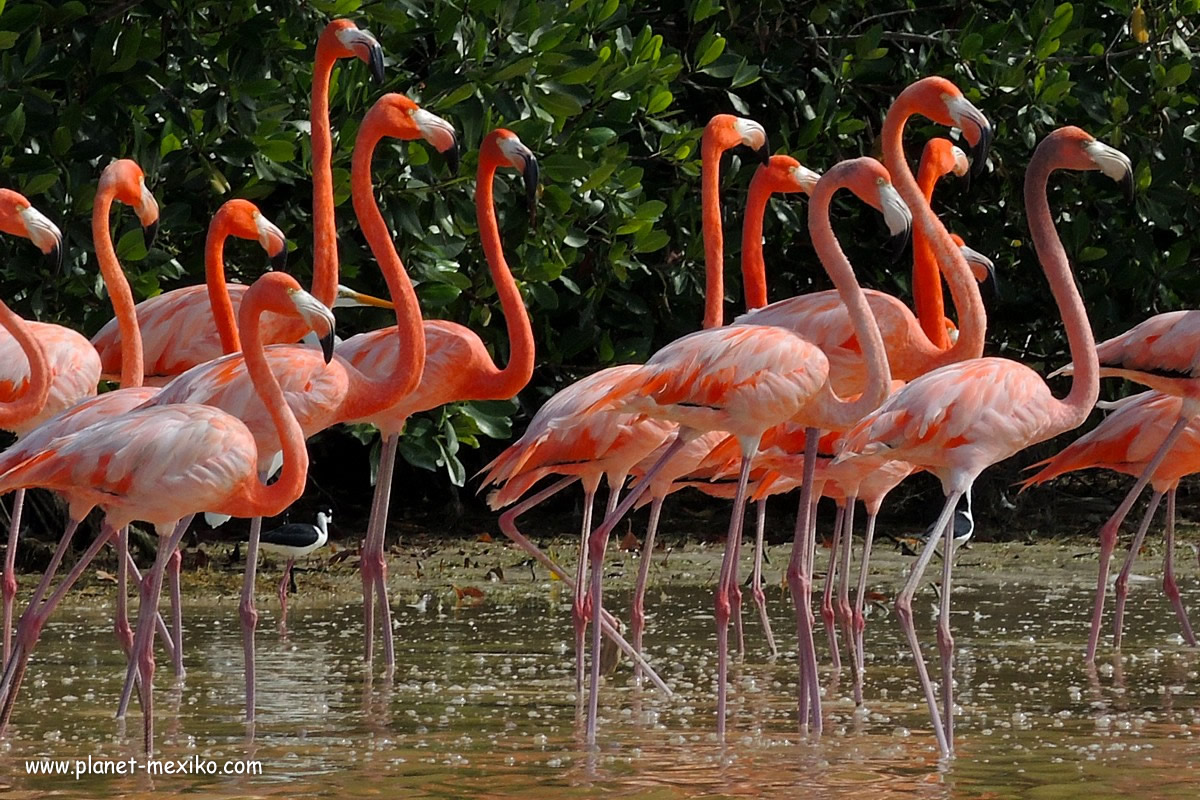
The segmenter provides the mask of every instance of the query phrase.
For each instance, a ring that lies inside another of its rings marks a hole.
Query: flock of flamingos
[[[857,701],[862,699],[864,591],[875,515],[885,495],[914,470],[929,470],[943,483],[946,504],[895,605],[925,696],[940,752],[953,754],[953,640],[949,623],[952,558],[944,558],[937,637],[941,666],[940,699],[931,681],[913,623],[912,600],[941,541],[950,554],[956,507],[985,467],[1082,424],[1096,403],[1101,376],[1122,375],[1155,390],[1127,400],[1096,429],[1044,466],[1033,482],[1087,466],[1108,466],[1140,477],[1101,534],[1101,563],[1087,659],[1094,660],[1110,559],[1120,524],[1147,481],[1155,496],[1118,586],[1118,645],[1124,578],[1160,496],[1173,492],[1200,440],[1189,422],[1200,409],[1193,349],[1200,311],[1164,313],[1097,347],[1047,201],[1047,181],[1054,170],[1098,171],[1133,191],[1130,159],[1076,127],[1054,129],[1038,146],[1028,164],[1023,198],[1036,253],[1064,321],[1071,355],[1071,389],[1059,400],[1035,371],[1008,359],[983,357],[985,317],[979,286],[992,265],[947,231],[928,203],[938,178],[982,169],[993,130],[984,115],[948,80],[926,77],[901,91],[882,128],[883,159],[847,159],[819,175],[786,155],[770,155],[765,129],[751,120],[723,114],[709,121],[702,139],[702,192],[707,291],[703,329],[664,346],[644,364],[608,368],[563,389],[542,407],[523,436],[486,469],[503,531],[572,586],[578,692],[588,689],[587,739],[596,740],[601,635],[612,637],[634,660],[636,676],[669,691],[641,654],[648,558],[643,559],[631,615],[631,643],[603,605],[602,562],[613,526],[636,504],[651,503],[648,554],[664,497],[688,485],[734,500],[715,600],[719,651],[716,732],[725,734],[730,619],[742,650],[739,556],[746,502],[801,488],[788,580],[796,611],[800,724],[815,736],[823,725],[812,609],[815,501],[829,495],[843,507],[820,608],[835,659],[839,626],[850,654]],[[370,162],[382,139],[424,140],[457,164],[457,140],[452,125],[399,94],[385,94],[366,114],[353,145],[353,212],[390,289],[390,303],[339,287],[328,98],[331,73],[338,58],[360,58],[381,81],[385,64],[377,40],[346,19],[326,27],[316,47],[312,100],[314,271],[311,295],[283,271],[268,272],[248,287],[224,281],[222,248],[229,235],[258,241],[279,268],[287,252],[284,234],[244,199],[225,202],[212,221],[205,246],[207,285],[171,291],[136,305],[109,236],[112,201],[131,205],[143,226],[155,228],[159,209],[136,163],[118,159],[102,172],[93,210],[93,243],[116,316],[91,342],[71,329],[22,320],[1,303],[0,421],[20,439],[0,456],[0,492],[17,491],[4,571],[4,670],[0,685],[0,732],[7,726],[32,650],[48,617],[99,550],[111,542],[118,550],[117,634],[129,660],[120,714],[137,688],[148,752],[153,744],[154,641],[157,634],[182,675],[178,543],[196,512],[253,518],[241,602],[248,720],[254,716],[255,569],[262,517],[281,514],[303,491],[308,461],[304,438],[337,423],[368,421],[381,428],[385,446],[361,560],[368,664],[378,612],[386,667],[395,664],[383,544],[397,443],[408,415],[453,401],[511,398],[528,383],[535,362],[533,334],[519,289],[504,259],[493,199],[493,176],[502,168],[520,171],[532,215],[540,176],[535,155],[508,130],[494,130],[480,144],[475,198],[484,253],[506,318],[511,358],[498,368],[478,336],[458,324],[421,318],[418,300],[374,197]],[[881,212],[893,237],[913,239],[915,314],[893,296],[861,288],[830,226],[830,199],[842,188]],[[805,192],[811,240],[836,289],[767,304],[761,236],[767,198],[781,192]],[[718,166],[723,151],[746,146],[760,159],[746,209],[743,262],[747,313],[724,325]],[[67,500],[70,521],[49,566],[13,630],[14,561],[23,492],[32,486],[54,490]],[[586,495],[578,568],[570,575],[529,542],[514,525],[520,514],[578,479]],[[62,238],[56,226],[14,191],[0,190],[0,228],[58,257]],[[378,302],[395,308],[397,325],[334,344],[332,306]],[[903,150],[903,127],[913,114],[961,131],[972,157],[942,138],[927,143],[915,178]],[[135,520],[154,525],[160,544],[152,570],[142,579],[127,552],[126,526]],[[63,580],[51,584],[80,520],[98,506],[104,527]],[[855,606],[849,600],[854,501],[869,510]],[[127,621],[125,585],[131,570],[141,591],[136,633]],[[762,612],[761,502],[751,593]],[[610,489],[604,520],[592,529],[592,501],[603,478]],[[1191,644],[1195,643],[1172,579],[1169,539],[1166,586]],[[172,625],[156,613],[164,577],[173,587]],[[946,280],[961,328],[944,318],[941,279]],[[96,394],[101,378],[120,375],[120,390]],[[590,680],[584,674],[587,622],[592,624]],[[531,490],[549,475],[559,480],[531,496]],[[321,345],[294,344],[312,330]]]

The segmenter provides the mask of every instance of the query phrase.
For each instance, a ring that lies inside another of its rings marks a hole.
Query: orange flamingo
[[[332,170],[332,137],[329,108],[330,78],[338,59],[358,58],[368,65],[373,79],[383,83],[383,50],[372,35],[345,18],[329,22],[318,39],[314,64],[311,109],[314,244],[312,293],[331,308],[339,298],[344,305],[388,305],[381,300],[338,286],[337,242]],[[224,273],[206,259],[206,279],[209,286],[190,286],[166,292],[138,303],[135,310],[143,339],[146,384],[160,386],[190,368],[238,350],[229,344],[236,339],[236,327],[231,319],[214,328],[209,298],[217,282],[224,284],[235,314],[248,287],[237,283],[225,284]],[[121,342],[125,333],[114,318],[91,339],[99,353],[106,378],[122,370]],[[297,342],[306,331],[296,320],[267,316],[264,320],[264,340],[267,344]],[[276,269],[282,269],[286,261],[286,250],[271,252]]]
[[[999,358],[982,358],[943,367],[909,383],[845,435],[839,461],[855,456],[906,461],[935,474],[941,481],[947,499],[933,530],[945,532],[945,554],[953,552],[951,519],[961,497],[985,468],[1039,442],[1079,426],[1086,418],[1098,396],[1098,363],[1089,321],[1051,217],[1046,194],[1049,173],[1057,169],[1100,170],[1116,180],[1131,181],[1130,161],[1122,153],[1101,143],[1077,127],[1063,127],[1048,135],[1036,149],[1026,173],[1025,201],[1032,238],[1066,328],[1070,349],[1077,371],[1066,399],[1056,399],[1038,373],[1016,362]],[[912,599],[940,537],[932,535],[894,604],[916,664],[941,753],[948,757],[953,751],[953,645],[949,616],[952,558],[944,558],[938,638],[943,674],[944,727],[913,624]]]
[[[608,513],[612,512],[630,468],[652,452],[668,434],[662,426],[633,434],[639,424],[620,413],[597,414],[589,410],[595,401],[589,394],[625,377],[626,366],[601,371],[559,391],[534,417],[525,435],[483,470],[489,471],[483,485],[504,481],[506,486],[489,501],[493,509],[515,502],[539,480],[550,474],[578,475],[583,480],[585,496],[581,541],[585,543],[590,533],[594,496],[601,479],[607,476],[609,488]],[[721,155],[739,144],[753,149],[764,163],[769,160],[766,133],[758,122],[720,113],[706,124],[701,144],[702,216],[706,281],[704,327],[724,325],[724,257],[719,170]],[[520,515],[574,482],[575,478],[564,479],[504,513],[498,522],[503,532],[541,562],[549,561],[515,526]],[[581,544],[573,617],[576,639],[576,667],[577,689],[582,689],[583,640],[588,614],[584,580],[587,568],[585,546]],[[754,276],[744,269],[744,283],[748,293]],[[589,434],[577,436],[579,426],[584,426]],[[607,620],[604,628],[607,636],[610,626]],[[566,470],[556,467],[577,464]],[[777,169],[788,169],[782,161]]]
[[[673,442],[590,538],[592,608],[600,610],[603,556],[609,533],[650,484],[659,470],[686,443],[705,431],[724,430],[737,437],[742,449],[742,468],[715,600],[718,643],[717,734],[724,736],[731,586],[737,584],[736,543],[740,541],[750,466],[763,432],[794,417],[813,427],[846,428],[885,398],[889,384],[887,360],[881,335],[852,270],[831,230],[828,211],[832,194],[843,186],[883,212],[892,235],[907,235],[912,218],[881,163],[863,157],[836,165],[819,180],[811,198],[809,225],[815,249],[845,301],[871,367],[867,390],[857,401],[843,402],[829,385],[829,362],[819,348],[783,327],[747,325],[702,330],[667,345],[613,389],[603,404],[676,422],[681,427]],[[594,628],[587,742],[595,741],[599,672],[599,630]],[[798,631],[802,649],[808,608],[797,599]],[[815,659],[810,650],[801,652],[802,661],[810,659],[815,674]]]
[[[50,393],[38,412],[11,428],[19,437],[25,436],[59,413],[96,394],[101,371],[100,357],[85,337],[69,328],[36,322],[29,324],[44,350],[50,374]],[[93,236],[101,271],[115,311],[120,315],[127,314],[133,307],[132,296],[116,258],[108,226],[111,203],[115,197],[134,208],[142,224],[150,231],[157,227],[158,204],[145,186],[143,173],[136,166],[126,175],[123,167],[109,167],[116,170],[102,179],[93,205]],[[13,606],[16,590],[15,559],[25,491],[18,490],[14,498],[3,573],[4,645],[6,657],[10,652]],[[0,384],[19,388],[30,378],[15,342],[10,337],[1,337],[0,345]],[[28,206],[26,201],[25,219],[36,244],[46,252],[60,251],[61,234],[51,222]],[[134,373],[127,370],[122,376],[124,385],[133,385]]]
[[[244,357],[263,402],[269,407],[285,452],[281,477],[269,487],[257,478],[261,458],[252,432],[238,418],[210,406],[191,404],[143,407],[53,440],[47,448],[35,450],[19,445],[0,456],[0,486],[5,491],[19,487],[44,487],[68,496],[72,521],[81,519],[95,506],[105,510],[104,530],[50,597],[42,599],[75,527],[71,523],[29,607],[19,621],[14,650],[0,683],[0,730],[7,725],[28,660],[46,619],[103,544],[134,519],[154,524],[160,538],[156,560],[142,587],[138,626],[126,679],[128,686],[139,676],[146,752],[153,753],[153,623],[167,560],[178,545],[190,516],[207,508],[242,517],[280,514],[303,491],[308,464],[303,434],[264,355],[259,329],[260,316],[266,311],[299,316],[320,335],[325,359],[333,356],[333,314],[286,273],[270,273],[257,280],[246,296],[238,318],[247,345]]]
[[[1182,413],[1183,398],[1154,391],[1149,391],[1118,401],[1116,409],[1097,426],[1052,457],[1030,467],[1043,467],[1040,471],[1023,482],[1023,488],[1042,483],[1063,474],[1081,469],[1102,468],[1133,476],[1141,475]],[[1197,646],[1197,640],[1182,602],[1174,574],[1174,528],[1176,491],[1182,478],[1200,471],[1200,427],[1192,419],[1172,447],[1171,458],[1162,461],[1150,476],[1153,494],[1116,581],[1116,609],[1114,617],[1114,648],[1120,649],[1129,576],[1149,526],[1164,494],[1167,499],[1163,588],[1179,620],[1185,641],[1192,646]]]
[[[526,201],[531,220],[535,218],[539,170],[535,155],[511,131],[496,128],[485,137],[480,148],[475,197],[480,236],[485,256],[505,316],[510,353],[506,367],[497,367],[480,337],[464,325],[444,320],[424,321],[427,356],[420,385],[398,404],[368,418],[352,420],[376,425],[384,438],[371,513],[360,561],[364,606],[365,661],[372,662],[374,623],[372,595],[378,594],[385,663],[389,672],[394,666],[393,624],[387,597],[384,544],[394,466],[400,435],[410,415],[453,402],[472,400],[500,400],[513,398],[530,380],[535,363],[535,345],[530,321],[519,289],[504,256],[493,196],[493,183],[499,167],[510,167],[523,173]],[[392,328],[357,335],[339,345],[337,353],[361,371],[379,375],[394,373],[398,352],[392,344]]]
[[[364,118],[357,135],[352,164],[352,198],[357,217],[389,287],[390,297],[396,305],[397,324],[383,346],[400,349],[394,371],[377,376],[362,372],[340,356],[327,365],[317,350],[301,345],[273,345],[264,351],[273,371],[278,375],[286,398],[306,437],[346,420],[367,418],[396,405],[419,385],[425,358],[425,338],[417,298],[374,197],[370,166],[375,149],[384,137],[427,141],[440,151],[451,151],[457,146],[452,126],[400,94],[386,94],[377,101]],[[270,411],[255,392],[247,363],[237,354],[195,367],[174,380],[149,402],[155,404],[202,403],[222,408],[240,418],[257,438],[261,472],[269,476],[274,470],[273,463],[281,445]],[[254,720],[254,634],[258,617],[254,604],[254,584],[261,519],[256,517],[251,523],[240,612],[242,621],[247,678],[247,720]],[[223,302],[213,307],[218,317],[229,314],[231,305]]]

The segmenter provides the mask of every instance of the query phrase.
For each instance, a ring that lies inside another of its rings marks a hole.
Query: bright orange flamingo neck
[[[266,359],[261,328],[261,317],[265,310],[264,296],[269,285],[261,279],[247,290],[239,309],[238,318],[240,333],[246,344],[243,357],[253,388],[265,405],[278,433],[283,455],[282,468],[277,481],[267,486],[256,478],[250,478],[245,508],[238,502],[237,515],[246,517],[271,516],[280,513],[302,494],[306,480],[309,459],[302,430],[286,402],[283,392]],[[275,276],[267,275],[268,280]]]
[[[329,108],[329,96],[331,77],[337,59],[333,54],[318,45],[314,67],[310,119],[312,156],[313,210],[313,261],[312,294],[330,308],[336,299],[339,265],[332,171],[332,137]]]
[[[934,213],[912,174],[903,150],[903,129],[909,117],[919,113],[925,115],[913,94],[906,89],[895,101],[885,118],[881,135],[885,165],[891,175],[893,184],[912,212],[914,235],[919,231],[928,244],[946,280],[958,314],[960,331],[958,339],[944,350],[938,351],[931,342],[926,343],[936,354],[928,369],[982,356],[986,324],[986,316],[978,286],[961,252]]]
[[[503,310],[510,347],[509,361],[502,370],[493,365],[491,374],[478,381],[479,399],[508,399],[515,395],[529,383],[535,364],[535,344],[530,321],[523,299],[505,258],[495,210],[493,184],[500,163],[495,157],[481,158],[478,167],[475,201],[483,249]]]
[[[208,229],[205,245],[205,260],[206,282],[214,320],[220,339],[223,353],[228,354],[240,352],[242,348],[237,322],[226,279],[223,252],[225,242],[230,235],[232,225],[222,206],[214,217]]]
[[[100,271],[111,301],[121,337],[121,367],[120,384],[122,388],[139,387],[143,384],[144,367],[143,344],[138,323],[133,295],[114,248],[109,228],[111,208],[117,189],[116,181],[102,181],[94,200],[92,219],[92,234]]]
[[[704,242],[706,284],[703,328],[718,327],[724,325],[723,236],[719,195],[719,167],[721,155],[725,148],[706,128],[702,141],[702,234]]]
[[[766,208],[772,192],[766,173],[760,170],[756,172],[749,189],[746,205],[742,241],[742,268],[746,311],[766,306],[768,302],[765,261],[763,250],[763,227]]]
[[[912,277],[912,288],[915,312],[920,326],[932,344],[940,350],[946,350],[951,344],[945,321],[945,311],[940,272],[934,252],[921,226],[916,226],[912,237],[914,261]],[[939,179],[945,174],[928,146],[923,152],[918,168],[917,180],[918,186],[927,203],[931,203],[934,190]]]
[[[423,371],[426,353],[424,329],[417,297],[374,197],[371,170],[371,163],[375,149],[386,133],[382,118],[368,114],[357,135],[353,154],[351,178],[353,206],[361,228],[386,280],[396,311],[398,344],[400,354],[392,374],[376,379],[355,370],[351,381],[349,394],[344,401],[342,419],[358,419],[372,416],[395,405],[418,387]]]
[[[10,429],[26,422],[41,413],[46,403],[51,382],[48,365],[43,350],[25,321],[5,304],[0,301],[0,325],[11,334],[29,362],[29,379],[25,387],[14,400],[0,405],[0,429]]]

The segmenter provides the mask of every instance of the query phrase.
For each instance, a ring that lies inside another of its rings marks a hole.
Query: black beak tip
[[[269,256],[272,271],[286,271],[288,256],[288,249],[286,243],[277,254]]]
[[[980,137],[978,143],[974,146],[970,148],[970,153],[971,167],[970,172],[972,176],[977,177],[982,173],[985,167],[990,148],[993,133],[990,126],[981,126],[980,131]]]
[[[1120,181],[1121,186],[1125,194],[1128,201],[1132,203],[1135,198],[1135,188],[1134,177],[1132,171],[1127,171]]]
[[[893,264],[899,262],[903,257],[907,248],[911,232],[911,228],[906,228],[905,230],[890,237],[888,247]]]
[[[527,206],[531,226],[536,224],[537,210],[537,195],[540,176],[540,168],[535,157],[531,155],[527,157],[523,173]]]
[[[60,242],[53,246],[46,256],[53,269],[54,275],[61,275],[62,271],[64,256],[62,243]]]
[[[155,244],[159,228],[159,224],[157,220],[144,227],[144,237],[147,250],[151,249]]]
[[[324,360],[326,364],[330,363],[334,354],[335,341],[334,332],[331,328],[328,334],[320,338],[319,340],[323,355]]]
[[[764,136],[763,144],[755,153],[758,159],[759,163],[765,166],[770,164],[771,151],[767,140]]]
[[[994,267],[987,270],[987,275],[983,284],[983,288],[987,295],[991,297],[993,301],[999,301],[1002,297],[1002,293]]]
[[[369,50],[368,65],[372,79],[381,86],[385,81],[384,55],[382,47],[377,44]]]
[[[456,141],[448,148],[443,153],[449,167],[451,174],[455,176],[458,174],[460,162],[460,156],[458,144]]]

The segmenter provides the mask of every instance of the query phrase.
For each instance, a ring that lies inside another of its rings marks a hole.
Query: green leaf
[[[1191,75],[1192,68],[1189,63],[1184,62],[1171,67],[1167,72],[1163,82],[1166,87],[1174,87],[1179,86],[1187,82]]]
[[[727,43],[725,38],[719,35],[715,35],[706,43],[703,39],[697,49],[696,64],[698,68],[706,66],[716,60],[724,51]]]
[[[276,163],[289,163],[295,159],[295,147],[292,142],[280,139],[273,139],[262,143],[259,147],[260,152],[263,156]]]
[[[645,229],[637,234],[634,238],[633,247],[634,251],[639,253],[652,252],[660,249],[665,246],[671,240],[666,231],[659,229]]]
[[[59,178],[58,174],[53,172],[48,172],[35,176],[31,178],[23,184],[22,190],[25,195],[37,195],[42,194],[57,183]]]
[[[6,50],[11,48],[15,45],[19,38],[19,33],[15,31],[0,31],[0,50]]]
[[[130,262],[137,262],[143,260],[148,254],[141,227],[135,227],[123,234],[118,241],[116,248],[118,258],[123,261]]]
[[[1073,6],[1070,2],[1065,2],[1060,4],[1055,8],[1053,16],[1050,22],[1045,29],[1045,35],[1049,38],[1057,39],[1063,35],[1069,27],[1073,17]]]
[[[651,114],[656,114],[666,110],[671,104],[674,98],[672,93],[668,90],[664,88],[659,88],[651,97],[646,106],[646,113]]]

